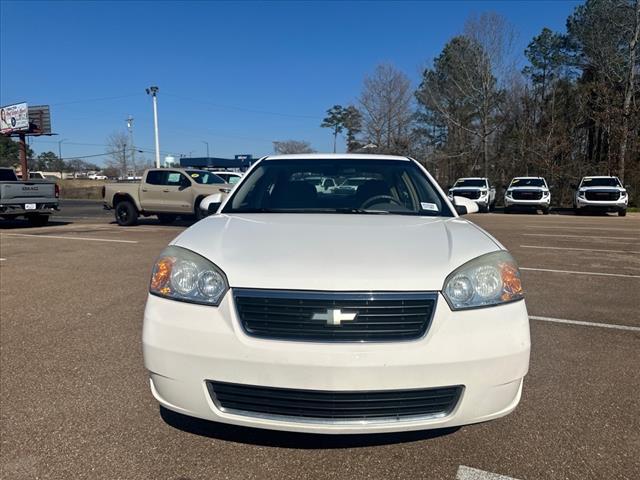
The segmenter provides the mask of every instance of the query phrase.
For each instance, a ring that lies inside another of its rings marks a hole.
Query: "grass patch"
[[[72,199],[102,199],[102,188],[107,182],[99,180],[77,179],[63,179],[56,182],[59,185],[61,198]]]

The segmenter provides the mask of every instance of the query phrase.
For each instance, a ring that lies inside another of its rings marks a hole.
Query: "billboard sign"
[[[50,110],[48,105],[28,106],[28,116],[30,128],[34,134],[51,134],[51,123]]]
[[[29,119],[27,103],[21,103],[0,107],[0,133],[5,134],[9,134],[13,132],[24,131],[29,130]]]

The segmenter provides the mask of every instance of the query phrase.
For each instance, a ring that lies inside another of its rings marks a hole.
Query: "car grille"
[[[519,200],[538,200],[542,198],[542,191],[538,190],[514,190],[512,193],[512,198]]]
[[[398,420],[409,417],[444,416],[453,411],[463,390],[463,386],[455,386],[421,389],[369,391],[328,391],[292,389],[245,385],[213,381],[207,381],[207,386],[212,399],[216,406],[225,412],[273,417],[294,417],[302,419],[330,421]]]
[[[478,199],[480,196],[480,191],[478,190],[454,190],[453,193],[454,196],[459,196],[464,197],[470,199]]]
[[[592,201],[613,201],[618,200],[620,195],[619,191],[587,191],[585,194],[586,199]]]
[[[255,337],[296,341],[351,342],[412,340],[424,336],[429,326],[435,309],[437,295],[433,293],[355,293],[235,289],[234,294],[235,302],[242,327],[247,334]],[[319,317],[326,317],[327,313],[339,309],[342,315],[356,314],[354,319],[342,321],[338,324],[332,324],[328,318],[313,318],[315,313]]]

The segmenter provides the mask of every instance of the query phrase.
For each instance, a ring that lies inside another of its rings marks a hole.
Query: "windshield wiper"
[[[338,213],[355,214],[391,214],[391,212],[384,210],[363,209],[359,208],[337,208],[333,210]]]

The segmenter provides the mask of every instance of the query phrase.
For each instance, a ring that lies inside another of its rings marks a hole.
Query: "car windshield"
[[[455,187],[486,187],[486,181],[481,179],[462,179],[457,181],[456,182],[454,186]]]
[[[186,170],[187,174],[198,184],[205,184],[209,185],[214,184],[219,184],[226,183],[222,178],[210,172],[202,170]]]
[[[519,179],[513,179],[511,183],[510,187],[528,187],[526,186],[535,187],[544,187],[545,183],[544,179],[536,178],[521,178]]]
[[[602,186],[611,187],[619,187],[620,183],[618,179],[614,177],[607,177],[603,178],[587,178],[583,179],[581,187],[604,187]]]
[[[452,212],[422,170],[413,161],[395,160],[341,159],[333,160],[311,159],[289,160],[268,160],[263,161],[250,172],[224,207],[223,213],[313,213],[380,214],[443,216],[453,216]],[[308,182],[307,178],[332,178],[338,184],[343,184],[348,178],[362,180],[356,188],[345,188],[317,189],[313,182]]]

